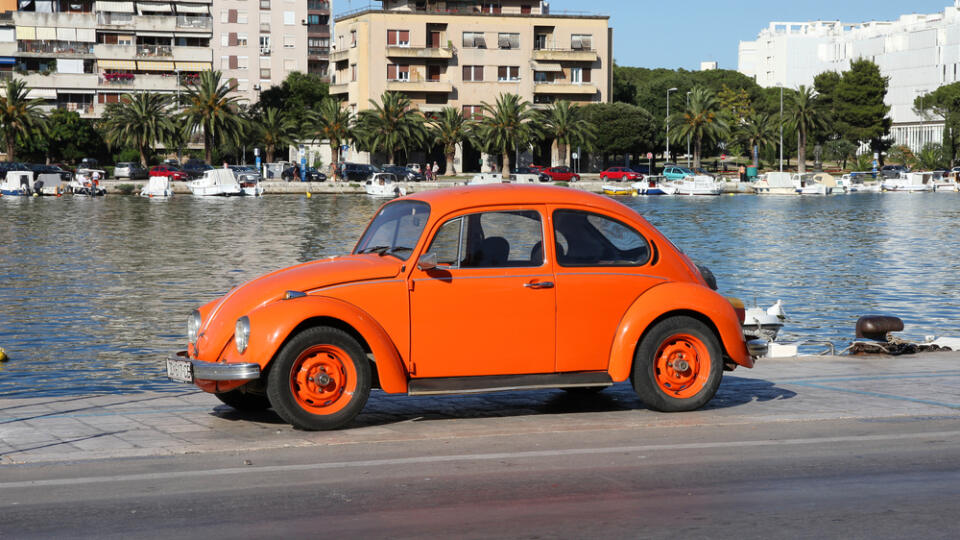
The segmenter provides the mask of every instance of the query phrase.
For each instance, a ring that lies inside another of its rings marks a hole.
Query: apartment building
[[[325,0],[307,0],[307,69],[308,73],[320,75],[325,78],[329,78],[329,55],[331,40],[331,27],[330,22],[332,2]]]
[[[913,106],[915,98],[942,85],[960,81],[960,0],[940,13],[903,15],[898,20],[845,23],[839,21],[773,22],[760,32],[757,39],[739,43],[739,71],[753,78],[763,87],[812,85],[815,76],[826,71],[841,72],[848,69],[852,60],[864,58],[875,62],[883,75],[889,77],[887,100],[893,125],[891,131],[896,144],[906,144],[917,152],[925,143],[942,141],[943,119],[918,115]]]

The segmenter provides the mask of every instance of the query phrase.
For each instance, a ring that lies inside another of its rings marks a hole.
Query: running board
[[[614,383],[607,372],[580,372],[576,373],[560,373],[495,376],[479,376],[413,379],[408,382],[408,395],[464,394],[536,389],[609,386]]]

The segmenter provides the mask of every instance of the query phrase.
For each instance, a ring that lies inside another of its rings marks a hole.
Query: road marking
[[[125,482],[155,481],[176,479],[285,472],[290,472],[432,464],[440,463],[522,459],[667,451],[812,445],[821,445],[827,443],[854,443],[905,440],[955,438],[960,437],[960,431],[941,431],[937,432],[790,439],[671,444],[516,452],[431,456],[306,464],[200,470],[134,474],[8,482],[0,483],[0,489],[63,486]]]

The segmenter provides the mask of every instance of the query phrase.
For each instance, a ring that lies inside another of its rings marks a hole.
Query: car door
[[[422,260],[436,257],[436,268],[421,264],[412,270],[410,287],[412,376],[417,378],[545,373],[553,373],[555,366],[555,299],[552,266],[544,255],[545,220],[542,206],[533,205],[490,209],[449,216],[435,231]]]
[[[557,301],[557,372],[566,372],[607,370],[614,336],[626,311],[642,293],[666,280],[652,271],[651,264],[655,261],[650,241],[636,229],[620,218],[600,213],[590,209],[551,207],[551,220],[556,262],[554,266]]]

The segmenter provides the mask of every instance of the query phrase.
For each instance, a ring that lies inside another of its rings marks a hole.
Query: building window
[[[575,50],[592,50],[592,35],[584,34],[573,34],[571,37],[571,48]]]
[[[582,74],[583,70],[579,67],[572,67],[570,73],[570,77],[571,83],[578,84],[582,83]]]
[[[483,113],[482,106],[478,105],[463,105],[463,115],[465,119],[472,120],[477,120],[482,119]]]
[[[239,24],[248,24],[248,14],[246,10],[237,10],[236,21]]]
[[[521,14],[531,14],[532,12],[532,6],[527,4],[521,6]]]
[[[501,49],[518,49],[520,41],[520,33],[498,33],[498,47]]]
[[[499,66],[498,71],[498,81],[505,82],[519,81],[519,66]]]
[[[479,82],[483,81],[483,66],[463,66],[463,81],[468,82]]]
[[[237,79],[237,90],[241,92],[244,92],[249,90],[249,80],[247,79]]]
[[[463,47],[468,48],[486,48],[484,33],[480,32],[463,32]]]
[[[536,71],[534,73],[534,81],[537,83],[545,83],[549,82],[548,79],[548,75],[546,72]]]
[[[407,30],[387,30],[387,44],[394,46],[409,46],[410,40],[410,32]]]
[[[260,79],[270,79],[271,75],[271,70],[268,68],[261,68],[260,71]]]
[[[289,59],[284,59],[284,71],[288,72],[293,71],[295,71],[297,67],[296,65],[296,61],[297,60],[288,58]]]
[[[296,36],[292,35],[284,35],[283,48],[295,48],[296,44]]]
[[[283,17],[284,25],[296,25],[296,15],[294,11],[283,11]]]
[[[244,32],[245,33],[237,33],[237,40],[238,46],[245,47],[248,45],[248,34]]]
[[[249,56],[238,56],[238,64],[237,69],[245,70],[249,69]]]
[[[270,0],[260,0],[260,9],[263,10],[269,10],[270,8]]]
[[[410,81],[410,72],[409,65],[389,64],[387,67],[387,78],[391,81]]]
[[[228,56],[221,56],[220,59],[221,61],[220,66],[221,70],[225,70],[229,69],[230,57]]]
[[[357,68],[357,64],[351,64],[351,82],[356,82],[357,80],[357,76],[358,72]]]
[[[501,14],[501,7],[499,2],[482,2],[481,5],[481,12],[491,14]]]
[[[271,35],[260,35],[259,38],[260,55],[267,55],[271,54]]]
[[[357,31],[355,30],[351,30],[350,33],[350,47],[353,48],[357,46]]]

